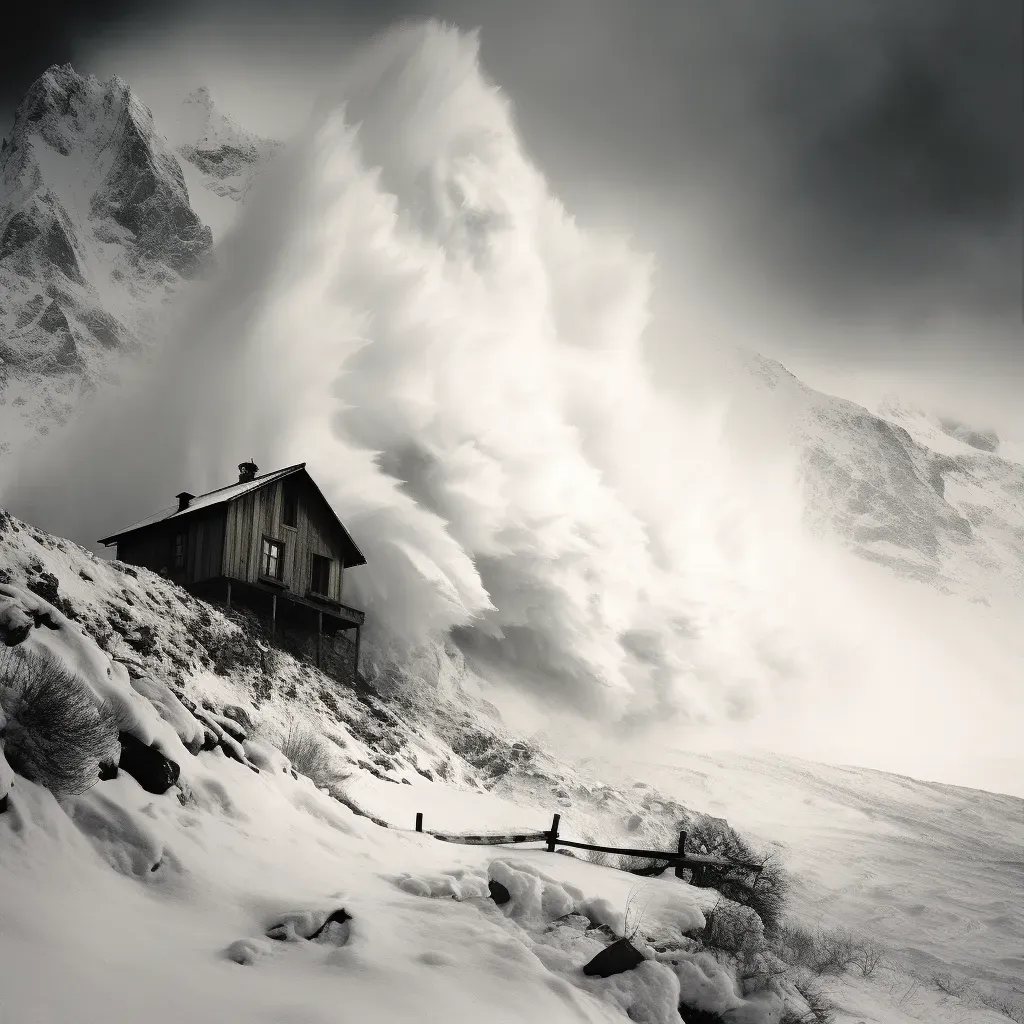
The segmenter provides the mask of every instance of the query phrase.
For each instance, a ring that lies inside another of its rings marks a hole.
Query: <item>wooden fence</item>
[[[764,866],[725,858],[703,855],[689,855],[685,854],[686,832],[680,832],[677,850],[670,852],[605,846],[565,840],[559,836],[560,814],[554,813],[550,829],[540,832],[500,834],[457,834],[423,830],[423,813],[417,812],[415,822],[415,831],[430,835],[440,841],[472,845],[497,845],[544,842],[549,853],[560,847],[631,856],[658,861],[665,861],[674,866],[676,876],[681,878],[683,869],[691,869],[693,881],[699,884],[715,869],[735,869],[760,873]]]

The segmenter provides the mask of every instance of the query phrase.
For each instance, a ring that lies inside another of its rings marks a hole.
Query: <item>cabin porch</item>
[[[298,655],[308,659],[343,682],[356,683],[359,661],[359,652],[364,613],[339,602],[313,595],[302,596],[274,583],[252,583],[228,577],[221,577],[190,585],[186,588],[198,596],[223,604],[229,609],[235,604],[251,610],[262,620],[269,633]]]

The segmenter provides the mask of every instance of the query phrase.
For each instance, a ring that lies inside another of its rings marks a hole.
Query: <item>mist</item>
[[[368,609],[374,645],[396,659],[447,633],[498,693],[641,744],[652,733],[688,742],[729,741],[955,780],[982,757],[1016,757],[1020,721],[1016,681],[1024,654],[1010,609],[985,608],[894,578],[806,535],[794,452],[743,391],[729,390],[728,359],[708,344],[697,387],[682,374],[666,388],[649,351],[665,320],[654,319],[656,259],[626,239],[577,222],[522,144],[510,100],[480,68],[480,37],[432,22],[398,27],[346,56],[315,112],[247,200],[238,227],[220,244],[216,272],[179,310],[160,353],[86,411],[71,434],[22,458],[5,489],[5,505],[39,526],[87,543],[170,503],[179,489],[199,493],[230,481],[236,463],[251,457],[265,470],[304,461],[368,558],[345,598]],[[1021,786],[1002,769],[991,785]]]

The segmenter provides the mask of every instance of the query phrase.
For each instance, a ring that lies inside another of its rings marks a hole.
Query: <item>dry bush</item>
[[[90,788],[98,779],[100,763],[119,760],[118,728],[115,714],[108,705],[98,705],[83,682],[54,656],[47,654],[25,654],[5,649],[0,656],[0,692],[8,721],[4,752],[13,769],[26,778],[58,793],[79,794]]]
[[[853,964],[857,967],[864,978],[871,978],[879,969],[886,969],[890,964],[884,947],[873,940],[867,939],[855,944]]]
[[[698,887],[716,889],[729,900],[752,908],[761,919],[767,933],[771,935],[781,922],[790,885],[789,877],[776,853],[762,856],[724,820],[701,814],[692,821],[680,823],[680,828],[686,830],[688,851],[762,866],[757,875],[739,868],[712,866],[702,866],[693,870],[692,884]]]
[[[649,892],[649,885],[637,884],[631,888],[626,900],[624,910],[624,937],[631,940],[639,933],[644,914],[654,895]]]
[[[990,993],[980,993],[978,997],[980,1002],[987,1007],[1015,1022],[1015,1024],[1024,1024],[1024,998],[1014,998],[1008,995],[988,992]]]
[[[344,779],[344,774],[338,769],[331,751],[324,740],[307,725],[297,721],[293,721],[280,747],[281,751],[289,760],[296,771],[309,778],[320,788],[328,788]]]
[[[700,934],[700,940],[706,948],[721,950],[735,956],[740,956],[746,951],[749,945],[750,920],[749,913],[745,913],[742,907],[729,902],[719,901],[714,907],[704,913],[705,925]]]
[[[802,967],[817,975],[841,975],[854,965],[860,967],[865,976],[869,976],[885,961],[881,948],[868,940],[858,940],[849,932],[843,929],[827,930],[821,928],[813,930],[790,924],[780,924],[771,937],[772,950],[782,959],[792,965]]]
[[[836,1007],[820,986],[810,978],[805,978],[796,979],[794,986],[809,1007],[808,1011],[800,1015],[788,1010],[778,1024],[834,1024]]]
[[[933,976],[932,981],[938,989],[946,994],[959,998],[963,997],[970,990],[970,983],[968,979],[948,973],[937,974]]]

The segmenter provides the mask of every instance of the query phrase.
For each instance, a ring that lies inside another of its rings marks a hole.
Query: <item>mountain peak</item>
[[[0,154],[0,346],[8,380],[33,373],[62,380],[54,386],[60,395],[69,395],[77,378],[106,377],[106,366],[121,348],[145,340],[147,312],[139,315],[148,295],[164,296],[177,277],[195,277],[213,243],[211,234],[192,210],[180,166],[156,128],[150,112],[118,75],[102,82],[65,64],[51,66],[34,82],[17,108],[13,129]],[[35,407],[23,403],[16,424],[6,417],[0,435],[46,421],[55,401],[38,380],[27,389],[39,399]]]
[[[198,171],[202,187],[221,197],[240,200],[251,185],[254,175],[267,158],[271,158],[280,144],[250,132],[218,108],[208,87],[200,86],[185,97],[176,120],[174,136],[179,156]]]

